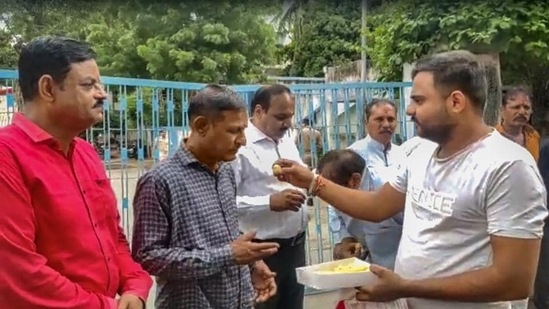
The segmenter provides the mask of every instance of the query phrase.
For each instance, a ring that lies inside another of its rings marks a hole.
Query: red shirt
[[[145,301],[152,284],[151,278],[131,257],[127,240],[121,228],[116,198],[99,157],[91,145],[82,139],[73,139],[67,156],[62,152],[53,137],[20,114],[16,114],[11,125],[0,129],[0,305],[1,309],[66,308],[116,308],[115,295],[129,292]]]

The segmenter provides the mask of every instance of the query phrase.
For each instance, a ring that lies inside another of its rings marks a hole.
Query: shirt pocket
[[[117,201],[109,179],[105,178],[94,178],[89,181],[86,195],[89,198],[90,208],[96,219],[97,223],[101,224],[115,222],[117,215]]]

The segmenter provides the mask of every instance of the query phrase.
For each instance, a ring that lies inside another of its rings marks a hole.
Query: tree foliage
[[[370,20],[368,39],[368,54],[380,75],[380,79],[389,81],[400,80],[402,73],[402,65],[413,61],[424,55],[443,50],[466,49],[479,54],[500,54],[501,60],[503,84],[525,84],[532,88],[534,99],[534,109],[538,111],[534,116],[534,121],[544,117],[542,111],[549,107],[549,48],[547,38],[549,34],[549,6],[543,1],[488,0],[479,2],[400,0],[387,3],[376,11]]]
[[[323,71],[324,66],[330,66],[348,62],[360,58],[360,51],[359,47],[361,20],[360,2],[349,0],[336,1],[316,0],[300,4],[300,19],[293,22],[299,22],[299,40],[294,40],[282,49],[282,59],[290,63],[286,70],[286,74],[293,76],[320,77],[324,76]]]
[[[132,77],[194,82],[241,83],[259,81],[262,77],[262,66],[273,63],[276,35],[273,26],[268,23],[268,17],[276,7],[265,2],[242,1],[231,3],[227,1],[204,1],[162,2],[155,4],[147,4],[143,1],[109,2],[80,2],[44,1],[26,1],[2,0],[9,3],[3,8],[8,8],[2,16],[7,26],[7,33],[24,43],[37,36],[50,34],[63,35],[86,40],[91,43],[99,56],[98,60],[103,74]],[[13,55],[6,52],[0,55],[8,59],[0,64],[5,67],[14,67]],[[0,53],[5,49],[0,44]]]
[[[379,71],[383,80],[398,80],[401,76],[403,63],[410,62],[426,54],[442,50],[467,49],[477,53],[490,53],[495,52],[512,55],[522,55],[519,59],[525,56],[544,62],[549,61],[547,37],[549,33],[549,7],[538,1],[489,0],[477,2],[400,0],[387,3],[376,11],[370,20],[368,39],[368,54]]]

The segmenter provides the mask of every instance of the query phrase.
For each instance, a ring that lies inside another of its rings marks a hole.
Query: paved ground
[[[131,206],[138,178],[152,165],[151,163],[139,164],[133,160],[128,166],[122,167],[119,162],[114,162],[106,166],[116,195],[119,202],[118,205],[122,218],[124,228],[129,238],[131,238],[133,216]],[[327,207],[315,200],[316,207],[309,207],[310,215],[308,241],[307,245],[309,254],[308,257],[308,264],[314,264],[323,261],[329,261],[331,258],[331,249],[327,224]],[[334,308],[337,298],[337,293],[328,293],[316,294],[307,296],[305,302],[305,308],[314,308],[318,309],[329,308]],[[153,300],[154,290],[152,290],[148,308],[153,308]],[[128,204],[128,208],[122,208],[124,199]]]

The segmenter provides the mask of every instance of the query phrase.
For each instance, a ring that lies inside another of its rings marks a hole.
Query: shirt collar
[[[372,138],[371,137],[369,134],[366,138],[367,142],[369,146],[374,148],[377,150],[384,152],[388,152],[390,151],[392,147],[392,143],[389,143],[387,146],[379,142]]]
[[[190,165],[201,166],[211,174],[212,174],[212,171],[206,167],[203,163],[198,160],[186,146],[186,140],[189,138],[184,138],[181,144],[180,149],[174,156],[175,159],[184,165],[188,166]],[[223,165],[223,162],[218,162],[216,172],[220,171]]]
[[[30,120],[22,113],[15,113],[12,123],[19,128],[27,135],[36,143],[40,143],[46,141],[52,141],[54,137],[34,123]]]
[[[533,127],[528,124],[524,124],[522,128],[522,132],[527,135],[532,134],[535,130]],[[495,126],[495,128],[498,132],[502,134],[506,134],[505,129],[503,125],[503,121]]]
[[[177,152],[176,156],[180,162],[184,164],[185,165],[189,165],[195,163],[200,163],[196,157],[187,149],[185,144],[187,139],[188,138],[184,138],[182,142],[180,147],[180,151]]]
[[[246,128],[247,132],[246,137],[248,141],[252,143],[256,143],[260,141],[265,139],[270,140],[274,142],[274,141],[253,124],[251,120],[248,123],[248,127]]]

